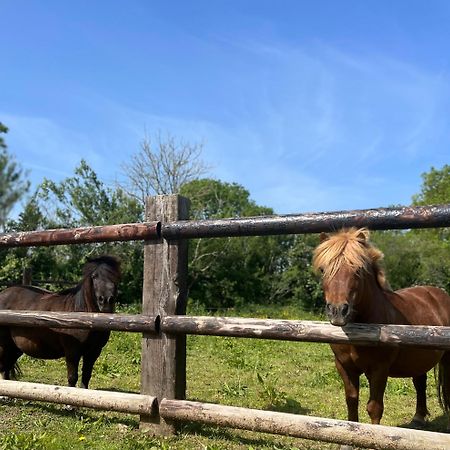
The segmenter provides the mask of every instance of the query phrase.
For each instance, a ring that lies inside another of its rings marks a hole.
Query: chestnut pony
[[[322,273],[323,288],[326,302],[326,313],[332,325],[343,326],[351,322],[366,323],[450,326],[450,296],[441,289],[430,286],[415,286],[393,292],[388,285],[383,271],[379,264],[384,255],[369,242],[369,230],[350,228],[331,235],[321,234],[321,244],[315,249],[313,260],[314,269]],[[388,377],[411,377],[417,393],[416,411],[412,423],[418,425],[423,425],[428,412],[426,404],[426,388],[427,372],[439,363],[438,386],[440,404],[447,413],[450,408],[450,351],[409,348],[377,347],[333,344],[331,347],[335,356],[335,364],[344,382],[349,421],[358,421],[359,377],[364,373],[368,379],[370,390],[367,411],[373,424],[379,424],[383,413],[383,397]]]
[[[96,330],[8,326],[3,324],[0,328],[0,372],[4,379],[14,378],[18,371],[17,359],[24,353],[33,357],[45,359],[57,359],[65,356],[68,376],[68,385],[74,387],[78,380],[78,368],[81,357],[83,361],[81,386],[87,389],[91,377],[94,364],[108,340],[111,332]],[[76,287],[57,293],[52,292],[31,286],[19,286],[7,288],[0,293],[0,309],[12,310],[76,312],[99,312],[110,313],[114,312],[115,301],[120,273],[120,262],[113,256],[102,256],[94,259],[89,259],[83,270],[83,279]]]

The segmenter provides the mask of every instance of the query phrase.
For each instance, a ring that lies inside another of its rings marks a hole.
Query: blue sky
[[[191,142],[204,142],[203,160],[211,167],[209,176],[245,186],[258,204],[272,207],[278,213],[354,209],[405,204],[420,190],[421,173],[450,162],[450,1],[267,1],[263,0],[156,1],[144,0],[79,2],[0,0],[0,120],[11,129],[5,140],[36,185],[45,177],[57,180],[70,175],[83,157],[107,184],[123,177],[120,166],[136,152],[145,133],[167,132]]]

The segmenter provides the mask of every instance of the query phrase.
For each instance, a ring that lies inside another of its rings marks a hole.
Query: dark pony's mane
[[[353,227],[348,229],[344,229],[330,236],[325,240],[315,249],[313,259],[313,267],[316,272],[322,271],[324,282],[334,277],[340,268],[345,265],[357,274],[368,273],[372,269],[378,283],[382,289],[390,291],[390,286],[386,279],[384,271],[379,264],[383,258],[383,253],[369,242],[369,230],[365,228],[358,229]]]

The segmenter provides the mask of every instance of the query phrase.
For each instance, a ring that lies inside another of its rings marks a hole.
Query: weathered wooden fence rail
[[[371,346],[416,347],[441,349],[450,350],[450,327],[405,325],[363,324],[354,323],[341,327],[337,327],[327,322],[266,319],[189,316],[168,316],[161,318],[160,327],[161,331],[170,334],[185,334],[223,336],[245,338],[270,339],[292,341],[315,342],[343,344],[352,344]]]
[[[443,205],[372,209],[303,214],[299,215],[288,215],[206,220],[163,222],[161,226],[161,236],[166,239],[176,239],[250,236],[315,233],[335,231],[343,227],[368,227],[375,230],[423,228],[446,227],[450,226],[450,204]]]
[[[40,231],[19,232],[0,234],[0,247],[42,246],[138,240],[154,240],[162,238],[170,240],[179,239],[250,236],[317,233],[337,230],[345,226],[368,227],[374,230],[446,227],[450,226],[450,204],[439,205],[391,208],[385,208],[290,215],[264,216],[240,218],[199,220],[195,221],[177,219],[161,224],[160,221],[76,228],[72,229],[56,229]]]
[[[86,227],[82,227],[71,229],[55,229],[40,231],[19,232],[0,234],[0,247],[50,246],[55,245],[75,244],[140,240],[161,239],[160,231],[161,225],[158,221],[150,223],[137,223]]]
[[[149,333],[155,333],[159,328],[159,317],[150,317],[139,314],[116,314],[100,313],[78,312],[55,312],[41,311],[37,312],[14,310],[0,310],[0,325],[15,325],[23,327],[34,327],[96,329],[104,330]]]
[[[159,414],[167,420],[197,422],[209,425],[217,425],[253,431],[270,433],[340,444],[344,444],[373,449],[396,450],[448,450],[450,446],[450,437],[446,434],[378,425],[371,425],[352,422],[292,414],[196,402],[164,399],[159,403]]]
[[[156,414],[157,400],[155,397],[131,393],[93,390],[36,383],[12,381],[8,380],[0,380],[0,395],[19,398],[27,400],[43,401],[61,404],[69,404],[74,406],[136,414]]]
[[[15,310],[0,310],[0,325],[15,325],[23,327],[34,327],[95,329],[141,333],[146,333],[156,338],[160,332],[172,335],[201,335],[308,342],[346,344],[350,343],[366,346],[417,347],[450,350],[450,327],[436,326],[367,324],[352,323],[342,327],[336,327],[327,322],[313,321],[219,317],[201,316],[148,316],[144,315],[77,312],[49,312],[43,311],[35,312]]]
[[[105,391],[91,391],[38,384],[0,381],[0,394],[23,398],[137,413],[141,415],[141,427],[157,434],[173,433],[173,421],[191,421],[280,434],[379,449],[437,450],[450,448],[450,436],[444,434],[369,425],[311,417],[184,401],[186,380],[186,334],[195,334],[303,341],[347,343],[351,342],[363,345],[415,346],[444,349],[450,349],[450,327],[440,327],[351,324],[343,328],[320,322],[206,317],[185,317],[187,293],[187,239],[195,238],[312,233],[335,230],[345,226],[367,227],[377,230],[443,227],[450,227],[450,204],[442,205],[375,209],[278,216],[210,220],[188,221],[188,200],[179,196],[158,196],[147,199],[144,223],[0,234],[0,247],[38,246],[138,240],[144,240],[143,315],[136,315],[0,311],[0,324],[70,328],[108,329],[143,333],[142,350],[141,394],[114,393]],[[161,400],[158,408],[156,398]]]

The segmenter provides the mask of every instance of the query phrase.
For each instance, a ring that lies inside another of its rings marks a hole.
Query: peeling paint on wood
[[[163,223],[161,231],[163,238],[172,239],[248,236],[315,233],[335,231],[344,227],[366,227],[376,230],[420,228],[450,227],[450,204],[439,205],[358,210],[316,213],[308,213],[297,215],[286,215],[207,220],[170,222],[172,223]]]
[[[87,227],[83,227],[71,229],[55,229],[39,231],[8,233],[0,235],[0,247],[48,246],[53,245],[76,244],[102,242],[109,242],[139,240],[146,240],[159,239],[161,226],[160,222],[149,222],[145,223],[136,223]]]

